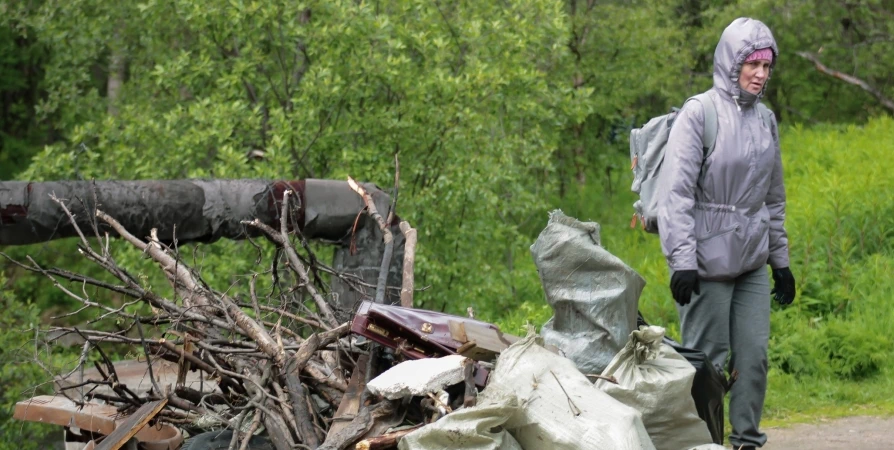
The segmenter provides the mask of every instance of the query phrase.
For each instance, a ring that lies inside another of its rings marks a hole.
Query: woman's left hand
[[[784,305],[788,305],[792,303],[796,295],[795,279],[791,271],[788,267],[771,270],[772,271],[774,282],[774,287],[771,293],[779,304]]]

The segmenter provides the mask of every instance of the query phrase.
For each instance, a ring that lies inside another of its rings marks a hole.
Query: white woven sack
[[[671,347],[661,342],[665,332],[664,328],[656,326],[643,326],[631,333],[627,344],[612,360],[601,375],[616,378],[617,384],[601,379],[596,381],[595,386],[623,403],[641,412],[645,427],[657,450],[686,450],[713,442],[707,426],[699,417],[691,393],[695,369]]]

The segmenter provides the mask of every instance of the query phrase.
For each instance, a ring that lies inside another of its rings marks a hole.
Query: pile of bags
[[[549,224],[531,248],[548,301],[556,313],[542,328],[542,337],[532,332],[500,353],[485,389],[479,394],[476,406],[462,408],[401,438],[399,449],[453,450],[457,448],[480,450],[554,449],[561,450],[614,449],[699,450],[722,449],[722,417],[723,379],[710,364],[698,364],[700,385],[692,386],[697,374],[694,364],[675,349],[675,345],[697,362],[705,356],[666,339],[664,328],[638,324],[638,300],[645,283],[635,271],[601,247],[598,224],[581,222],[557,211],[551,214]]]

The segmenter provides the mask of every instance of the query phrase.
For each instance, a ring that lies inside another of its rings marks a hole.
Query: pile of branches
[[[76,335],[84,342],[77,367],[57,377],[58,391],[76,403],[97,400],[118,406],[122,413],[132,412],[147,402],[166,399],[166,405],[156,419],[190,429],[233,429],[231,448],[247,448],[250,437],[262,427],[276,449],[343,449],[370,431],[376,419],[395,413],[397,405],[385,400],[360,401],[360,411],[338,426],[340,432],[332,433],[335,413],[349,389],[348,381],[355,369],[361,369],[368,380],[374,360],[371,342],[359,347],[349,334],[350,322],[339,322],[315,272],[322,270],[360,287],[375,288],[380,300],[391,253],[391,235],[386,223],[363,188],[350,180],[352,188],[364,199],[367,213],[374,218],[384,235],[385,255],[378,287],[338,272],[318,261],[296,227],[289,224],[292,191],[286,191],[282,200],[281,227],[277,230],[256,220],[243,222],[244,226],[258,228],[278,249],[270,273],[290,272],[291,286],[272,290],[269,295],[259,296],[256,287],[258,273],[248,278],[247,295],[232,294],[232,286],[224,290],[214,289],[183,259],[176,245],[159,241],[154,233],[143,239],[128,232],[115,218],[100,209],[94,211],[96,219],[108,225],[122,238],[157,264],[173,288],[174,298],[166,298],[116,262],[109,245],[109,235],[94,225],[95,241],[90,241],[79,227],[79,252],[118,280],[110,282],[57,268],[43,268],[31,258],[20,266],[47,276],[56,287],[82,305],[68,316],[87,310],[97,313],[84,327],[54,327],[48,330],[53,336]],[[123,344],[146,359],[152,388],[142,393],[120,381],[107,346]],[[178,364],[177,383],[160,385],[152,369],[158,358]],[[121,307],[113,307],[94,300],[87,293],[87,285],[128,297]],[[408,236],[404,262],[411,275],[415,230],[402,226]],[[100,355],[90,372],[99,375],[89,379],[77,379],[95,350]],[[200,389],[184,382],[189,372],[198,371],[203,380],[213,380]],[[139,303],[148,304],[152,314],[142,316],[133,312]],[[63,200],[53,198],[76,227],[76,222]],[[110,321],[119,324],[116,331],[93,325]],[[412,280],[404,289],[403,296],[412,295]]]

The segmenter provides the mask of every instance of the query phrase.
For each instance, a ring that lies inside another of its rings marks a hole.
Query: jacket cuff
[[[698,264],[696,255],[678,255],[667,257],[667,262],[670,269],[675,272],[685,270],[698,270]]]
[[[790,267],[789,255],[785,252],[786,253],[775,255],[770,255],[768,263],[772,269],[777,269],[781,268]]]

